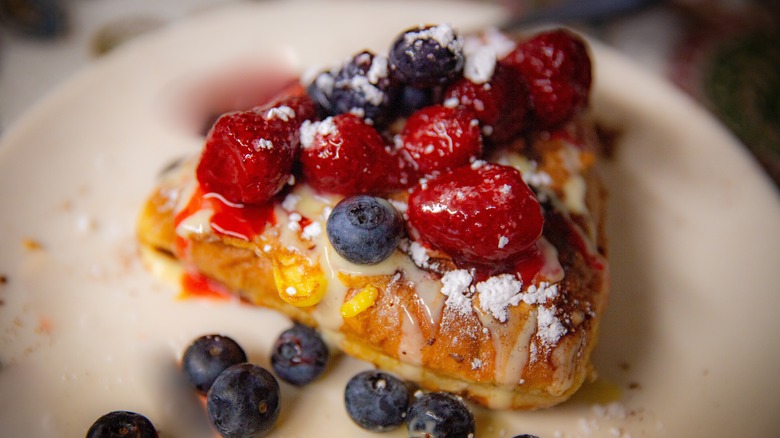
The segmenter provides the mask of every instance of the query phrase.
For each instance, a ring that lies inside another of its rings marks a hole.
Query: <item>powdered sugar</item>
[[[523,302],[530,305],[539,304],[544,304],[558,296],[558,284],[550,284],[546,282],[541,282],[537,285],[532,285],[528,287],[523,296]]]
[[[388,77],[388,60],[386,56],[382,55],[376,55],[373,59],[370,67],[366,75],[368,81],[372,84],[377,84],[380,80]]]
[[[505,322],[507,318],[507,308],[510,306],[517,306],[522,299],[521,291],[522,287],[522,281],[515,276],[510,274],[503,274],[491,277],[483,282],[477,283],[476,289],[480,294],[480,307],[485,311],[490,313],[493,317],[501,322]]]
[[[274,145],[273,145],[272,141],[271,141],[267,139],[261,138],[254,141],[253,144],[255,151],[259,151],[264,149],[268,150],[273,149]]]
[[[283,209],[289,212],[294,211],[301,199],[301,196],[293,193],[291,193],[286,196],[281,205]]]
[[[347,83],[348,87],[360,93],[365,97],[366,101],[374,105],[381,105],[385,98],[385,93],[371,83],[368,77],[359,75],[355,76]],[[336,86],[342,86],[341,81]]]
[[[429,267],[429,256],[427,250],[420,244],[415,241],[408,242],[407,250],[415,265],[423,269]]]
[[[311,240],[322,234],[322,228],[320,222],[312,222],[303,228],[301,236],[304,239]]]
[[[441,279],[442,283],[441,293],[448,297],[445,303],[449,308],[456,310],[461,314],[466,315],[472,313],[472,305],[471,298],[467,295],[473,278],[469,271],[462,269],[458,269],[447,272]]]
[[[265,120],[272,120],[277,118],[285,122],[289,121],[291,119],[296,117],[296,113],[291,107],[284,105],[278,107],[274,107],[268,110],[264,116]]]
[[[460,104],[460,100],[456,97],[452,97],[445,99],[442,104],[446,107],[449,108],[455,108],[459,106]]]
[[[324,119],[325,120],[312,122],[307,120],[302,123],[300,130],[300,134],[301,146],[305,148],[309,147],[313,144],[315,135],[322,135],[322,136],[335,134],[338,129],[334,123],[332,117],[328,117]]]
[[[462,40],[458,38],[452,26],[448,24],[441,24],[441,25],[429,27],[429,28],[414,32],[409,32],[404,35],[405,41],[409,44],[411,44],[418,40],[422,40],[431,39],[436,41],[440,46],[448,49],[454,52],[458,52],[462,51],[463,45]]]
[[[478,46],[473,51],[465,53],[464,76],[472,82],[478,84],[486,83],[491,79],[495,70],[497,57],[495,49],[489,46]]]
[[[557,309],[554,306],[550,308],[538,306],[537,315],[537,337],[543,342],[548,345],[551,345],[557,342],[567,331],[555,314]]]

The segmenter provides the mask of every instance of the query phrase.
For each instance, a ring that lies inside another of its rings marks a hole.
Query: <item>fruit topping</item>
[[[410,86],[404,86],[399,93],[397,107],[398,115],[402,117],[407,117],[418,110],[436,103],[436,98],[434,90],[430,88],[417,88]]]
[[[134,438],[157,438],[158,434],[154,426],[149,419],[142,415],[134,412],[124,411],[113,411],[102,416],[93,423],[86,434],[86,438],[117,438],[121,437]]]
[[[410,170],[414,170],[420,177],[428,176],[447,171],[468,164],[480,156],[482,152],[482,139],[477,119],[471,110],[464,108],[452,108],[439,104],[430,106],[417,111],[409,117],[398,139],[401,146],[402,155],[410,162]]]
[[[444,97],[446,103],[455,98],[459,106],[465,107],[474,111],[486,137],[497,143],[509,141],[522,132],[527,126],[526,118],[528,103],[528,95],[524,79],[517,71],[500,64],[496,66],[491,79],[484,83],[476,83],[466,78],[462,78],[450,86],[446,91]]]
[[[340,307],[340,313],[343,318],[351,318],[361,313],[375,304],[379,294],[379,289],[369,283],[353,296]]]
[[[370,370],[362,372],[354,376],[347,384],[345,390],[345,407],[352,420],[364,429],[376,432],[388,431],[399,426],[404,422],[409,404],[409,391],[405,383],[392,375],[379,371]]]
[[[280,388],[272,374],[263,368],[249,363],[232,366],[224,371],[216,380],[209,391],[207,397],[207,409],[211,420],[217,431],[225,438],[249,438],[262,437],[276,424],[280,411]]]
[[[555,127],[567,121],[587,106],[591,83],[591,63],[585,44],[581,38],[566,30],[560,29],[541,33],[518,45],[515,50],[502,59],[502,63],[518,70],[524,77],[528,85],[530,105],[537,128],[546,129]]]
[[[451,394],[442,392],[433,392],[424,394],[414,400],[409,410],[407,421],[408,434],[410,438],[470,438],[474,436],[475,430],[475,423],[473,415],[466,404],[459,398]]]
[[[185,375],[198,392],[205,395],[219,375],[226,369],[234,365],[247,362],[247,357],[244,351],[237,342],[227,336],[217,335],[204,335],[193,341],[183,354],[181,367]]]
[[[366,195],[358,195],[341,200],[334,208],[326,221],[326,230],[329,241],[333,247],[342,257],[356,264],[376,264],[388,258],[395,250],[400,240],[404,227],[403,217],[387,200]]]
[[[321,111],[328,115],[334,115],[352,112],[371,120],[381,120],[384,112],[393,101],[394,93],[388,74],[388,62],[386,56],[376,56],[368,51],[362,51],[346,62],[337,72],[321,72],[307,89],[309,93],[319,105]]]
[[[317,331],[307,326],[297,324],[291,328],[281,333],[274,344],[271,356],[272,368],[281,379],[293,385],[300,386],[310,383],[318,377],[325,369],[329,355],[328,348]]]
[[[500,263],[507,264],[517,259],[535,243],[542,233],[543,217],[539,202],[529,187],[525,184],[519,171],[512,167],[501,165],[478,162],[473,165],[459,168],[425,182],[416,188],[410,196],[407,214],[411,226],[427,244],[448,254],[457,262],[465,262],[480,265]]]
[[[320,264],[295,250],[282,247],[271,252],[274,280],[279,297],[284,301],[296,307],[309,307],[318,304],[323,298],[327,290],[327,280]]]
[[[314,116],[315,110],[313,102],[307,95],[286,97],[266,106],[247,111],[234,112],[225,114],[218,119],[207,136],[196,173],[199,182],[207,192],[216,192],[232,204],[255,204],[264,203],[281,190],[289,180],[299,142],[301,124]]]
[[[309,184],[316,189],[326,192],[344,195],[363,193],[382,194],[398,188],[401,172],[399,161],[386,147],[383,139],[374,127],[361,118],[353,114],[342,114],[317,122],[305,122],[301,129],[301,141],[302,149],[300,160],[303,174]]]
[[[463,45],[460,38],[451,26],[445,25],[420,27],[409,30],[400,35],[393,44],[389,52],[389,59],[391,75],[397,81],[421,88],[443,85],[452,80],[462,71],[464,63]]]

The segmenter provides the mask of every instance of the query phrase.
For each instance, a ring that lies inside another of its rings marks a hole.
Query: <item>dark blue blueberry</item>
[[[530,434],[521,434],[523,435],[519,435],[512,437],[515,438],[539,438],[538,436]]]
[[[182,360],[182,368],[185,375],[200,393],[206,394],[217,377],[226,369],[233,365],[247,362],[247,356],[238,343],[229,337],[218,335],[207,335],[198,338],[185,350]]]
[[[297,325],[281,333],[274,345],[271,357],[272,366],[277,375],[283,380],[297,386],[305,385],[316,379],[325,369],[329,355],[328,348],[317,331],[304,325]]]
[[[387,200],[367,195],[356,195],[342,200],[335,206],[327,221],[326,230],[330,242],[334,248],[341,256],[354,263],[361,264],[376,264],[387,258],[395,251],[404,228],[404,222],[402,216]]]
[[[307,89],[310,96],[327,115],[334,115],[356,111],[365,118],[377,121],[386,118],[386,113],[394,99],[395,91],[388,76],[387,59],[378,57],[367,50],[356,55],[347,62],[336,72],[321,72]]]
[[[335,78],[333,73],[329,71],[324,71],[317,74],[307,88],[307,92],[308,94],[316,104],[320,118],[323,119],[334,114],[334,108],[331,102],[331,98],[335,82]]]
[[[424,393],[413,402],[408,413],[407,426],[410,438],[472,438],[475,431],[475,424],[473,415],[465,403],[459,398],[451,394],[442,392]]]
[[[409,391],[404,382],[393,376],[379,371],[365,371],[353,377],[348,383],[345,390],[345,405],[349,415],[355,423],[368,430],[379,432],[390,430],[399,426],[403,423],[406,416],[409,404]]]
[[[405,86],[399,93],[398,102],[398,112],[401,117],[406,117],[418,110],[436,103],[436,94],[437,89],[433,88],[422,88],[422,89],[409,86]]]
[[[461,73],[465,60],[462,47],[462,42],[452,28],[446,25],[410,29],[398,37],[391,47],[389,54],[390,69],[393,78],[400,82],[408,84],[415,87],[422,88],[446,84],[455,78]]]
[[[155,428],[149,419],[142,415],[134,412],[124,411],[113,411],[98,418],[89,429],[85,438],[157,438],[158,434]]]
[[[215,381],[207,395],[207,410],[212,423],[218,432],[225,438],[258,438],[266,435],[277,422],[280,410],[280,389],[278,383],[271,373],[261,367],[247,363],[231,366],[221,374]]]

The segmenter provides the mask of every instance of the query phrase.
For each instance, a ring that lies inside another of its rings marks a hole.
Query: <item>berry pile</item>
[[[395,38],[386,55],[361,51],[336,68],[318,72],[307,85],[290,88],[262,107],[222,115],[209,131],[197,170],[197,179],[206,192],[216,192],[229,202],[239,204],[263,204],[271,201],[290,184],[303,180],[318,191],[349,197],[359,195],[384,196],[403,190],[411,192],[407,232],[425,246],[447,253],[458,265],[503,265],[507,270],[531,250],[543,227],[541,207],[515,168],[479,165],[485,153],[501,147],[521,147],[529,136],[559,129],[587,107],[591,83],[591,64],[584,41],[568,30],[551,30],[517,43],[504,38],[499,44],[481,36],[465,41],[449,24],[411,28]],[[328,225],[331,241],[344,257],[357,263],[375,263],[386,258],[397,240],[396,214],[386,214],[387,223],[373,231],[355,228],[361,236],[386,242],[367,248],[353,242],[339,243],[346,237],[354,238],[342,217]],[[360,254],[350,254],[339,249],[360,247]]]

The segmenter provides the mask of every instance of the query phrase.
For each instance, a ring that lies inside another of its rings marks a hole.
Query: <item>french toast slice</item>
[[[525,132],[499,145],[490,145],[463,167],[439,173],[464,172],[495,164],[519,173],[538,203],[544,222],[540,237],[511,264],[476,265],[440,250],[408,223],[396,249],[380,263],[364,264],[348,260],[334,248],[325,230],[332,210],[349,195],[327,192],[299,173],[265,202],[252,205],[237,203],[205,188],[199,178],[199,162],[196,156],[166,170],[141,211],[138,222],[138,237],[150,265],[174,262],[184,275],[200,274],[219,283],[249,303],[278,310],[297,322],[318,328],[334,347],[429,389],[457,393],[487,407],[499,409],[535,409],[552,406],[569,398],[591,373],[590,357],[597,340],[599,322],[607,302],[609,279],[604,228],[605,193],[596,166],[599,149],[593,122],[585,109],[554,129]],[[382,195],[408,220],[409,198],[439,177],[437,172],[407,187],[393,188]],[[269,114],[268,106],[254,112]]]

